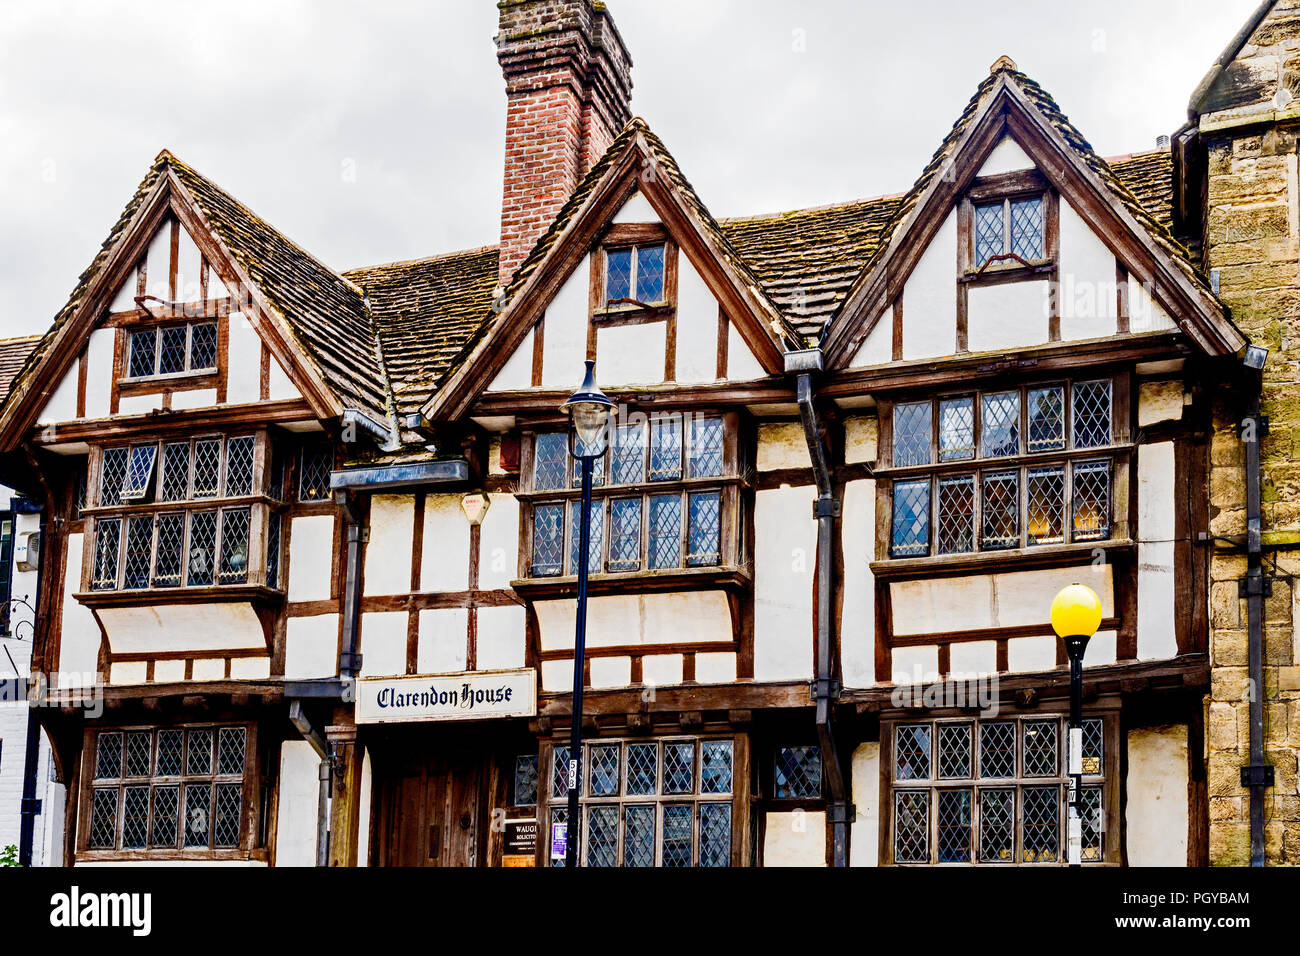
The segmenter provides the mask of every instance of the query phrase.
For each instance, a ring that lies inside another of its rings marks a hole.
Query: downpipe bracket
[[[814,519],[818,519],[826,517],[835,518],[840,518],[842,515],[842,504],[840,500],[836,498],[823,498],[819,497],[813,501],[813,515]]]
[[[1275,786],[1275,776],[1274,767],[1268,763],[1258,765],[1248,765],[1240,768],[1240,778],[1241,786],[1248,789],[1258,787],[1268,788]]]
[[[832,678],[818,678],[810,682],[810,700],[815,702],[823,699],[834,701],[839,700],[842,694],[842,684],[840,680]]]
[[[827,808],[827,821],[831,824],[851,824],[856,822],[856,805],[851,804],[830,804]]]

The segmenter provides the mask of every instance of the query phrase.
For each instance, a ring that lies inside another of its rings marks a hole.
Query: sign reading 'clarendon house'
[[[366,678],[358,681],[355,720],[359,723],[375,723],[405,721],[457,720],[536,715],[536,693],[535,672],[531,669],[501,671],[484,671],[451,675]]]

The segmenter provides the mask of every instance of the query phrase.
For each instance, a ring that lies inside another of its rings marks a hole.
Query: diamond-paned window
[[[682,423],[680,415],[668,414],[652,418],[650,423],[649,476],[652,481],[679,480],[682,474]]]
[[[688,497],[689,523],[687,564],[692,567],[717,565],[720,558],[720,519],[721,497],[720,491],[691,493]]]
[[[122,733],[100,733],[97,738],[95,777],[101,779],[115,779],[121,776],[123,752],[122,741]]]
[[[159,730],[158,735],[155,776],[177,776],[181,775],[183,746],[183,731],[178,729]]]
[[[893,484],[893,519],[891,552],[894,558],[927,554],[929,541],[930,505],[930,480],[916,481],[898,481]]]
[[[152,479],[158,448],[156,444],[131,446],[127,469],[121,487],[121,499],[125,501],[140,501],[145,497]]]
[[[1043,862],[1056,861],[1059,856],[1060,832],[1060,804],[1061,790],[1059,786],[1024,787],[1022,794],[1021,828],[1022,862]]]
[[[206,847],[211,845],[211,807],[212,787],[208,782],[200,784],[185,784],[184,789],[184,847]]]
[[[658,745],[651,743],[627,744],[626,762],[627,766],[626,789],[627,793],[633,795],[654,795],[657,791]]]
[[[1010,200],[1010,251],[1021,258],[1030,261],[1042,259],[1044,255],[1044,223],[1043,200],[1041,196]]]
[[[518,807],[535,806],[538,798],[539,759],[537,754],[529,754],[516,756],[513,783],[513,805]]]
[[[121,845],[123,849],[133,849],[144,848],[148,841],[148,818],[150,790],[148,786],[128,786],[123,789],[123,812]]]
[[[179,786],[157,786],[153,788],[153,803],[151,817],[150,842],[152,846],[171,848],[176,846],[178,833],[179,795]]]
[[[206,728],[188,730],[186,736],[186,775],[206,775],[211,773],[214,737],[213,730]]]
[[[642,498],[618,498],[610,500],[610,543],[607,563],[609,571],[634,571],[640,569],[642,530]]]
[[[125,764],[124,775],[128,777],[149,776],[152,762],[152,735],[148,732],[137,732],[125,733]]]
[[[975,442],[974,401],[972,397],[960,397],[940,401],[939,410],[939,455],[940,461],[966,460],[975,457]]]
[[[266,583],[269,588],[279,588],[279,570],[282,544],[281,539],[282,514],[277,511],[269,514],[267,528]]]
[[[973,475],[942,476],[938,481],[937,553],[944,554],[970,552],[974,547],[975,479]]]
[[[896,863],[929,863],[930,791],[917,791],[899,790],[894,792],[894,823],[895,829],[894,858]]]
[[[1086,862],[1095,862],[1103,859],[1104,824],[1102,802],[1102,788],[1098,786],[1080,787],[1081,805],[1081,861]]]
[[[215,796],[213,809],[212,846],[217,847],[234,847],[238,845],[240,831],[243,788],[241,784],[219,784],[214,788]]]
[[[1110,536],[1111,484],[1111,463],[1107,461],[1077,462],[1072,469],[1073,481],[1071,503],[1073,518],[1073,536],[1075,540],[1101,540]]]
[[[1003,203],[999,202],[995,204],[981,205],[974,208],[975,263],[978,268],[994,256],[1003,254],[1005,245],[1004,240]]]
[[[562,798],[568,795],[568,778],[570,758],[570,749],[566,746],[556,746],[553,751],[551,785],[551,797],[556,798]]]
[[[731,841],[731,804],[723,802],[713,802],[698,804],[699,826],[699,853],[698,866],[703,867],[725,867],[730,865]]]
[[[1059,543],[1065,541],[1064,514],[1065,471],[1063,466],[1032,468],[1027,471],[1026,485],[1028,516],[1026,532],[1028,545]]]
[[[298,500],[303,501],[313,501],[326,500],[330,497],[329,481],[334,458],[332,448],[328,442],[318,442],[306,446],[301,450],[298,489]]]
[[[683,805],[665,805],[663,812],[662,867],[690,867],[692,862],[693,838],[693,807],[688,804]]]
[[[693,478],[721,476],[723,469],[723,424],[722,419],[692,416],[690,420],[689,443],[689,476]]]
[[[129,377],[134,378],[152,376],[155,372],[157,356],[157,344],[158,330],[153,328],[137,330],[131,334],[130,343],[130,356],[128,370]]]
[[[663,772],[662,789],[665,794],[682,794],[694,792],[695,746],[694,741],[675,741],[663,745]]]
[[[252,435],[228,439],[226,454],[225,493],[228,498],[251,494],[253,488],[254,454],[255,440]]]
[[[122,502],[122,487],[127,468],[128,447],[115,447],[104,450],[101,463],[101,483],[98,504],[102,506],[116,505]]]
[[[822,788],[822,764],[820,747],[811,745],[778,747],[774,755],[773,774],[773,796],[777,799],[814,799],[820,797]]]
[[[245,727],[223,727],[218,730],[217,747],[217,773],[223,775],[242,774],[244,770],[245,752]]]
[[[568,456],[565,433],[558,432],[538,433],[535,443],[533,481],[535,490],[550,490],[564,487]]]
[[[938,727],[938,777],[949,779],[969,779],[972,775],[972,725],[968,723],[940,723]]]
[[[968,789],[938,790],[937,817],[936,828],[938,863],[969,862],[971,858],[972,828],[972,791]]]
[[[90,831],[87,845],[92,849],[115,849],[116,842],[117,814],[119,790],[115,788],[95,788],[93,792]]]
[[[612,867],[617,865],[619,807],[612,805],[594,805],[587,808],[587,829],[585,841],[587,867]]]
[[[217,368],[217,358],[218,342],[217,325],[213,323],[202,323],[191,326],[190,337],[190,369],[195,371],[213,369]]]
[[[561,574],[562,569],[565,521],[564,517],[565,509],[563,504],[538,505],[534,510],[532,574],[540,576]]]
[[[1014,778],[1016,774],[1016,723],[1012,721],[981,722],[980,729],[979,776],[984,779]]]
[[[611,484],[638,484],[645,480],[646,432],[644,425],[636,423],[620,426],[615,429],[612,449]]]
[[[594,574],[603,572],[602,562],[604,526],[604,501],[595,500],[590,503],[589,514],[588,568],[590,573]],[[570,504],[570,528],[569,573],[575,575],[579,573],[579,564],[581,540],[581,501],[575,501]]]
[[[1006,788],[980,790],[979,804],[980,825],[979,829],[980,861],[987,863],[1013,862],[1014,858],[1015,818],[1015,790]]]
[[[1045,215],[1043,194],[974,205],[974,265],[979,269],[996,256],[1014,255],[1027,262],[1042,260],[1045,256]]]
[[[732,792],[733,754],[733,742],[729,740],[706,740],[701,743],[701,769],[700,792],[704,794],[723,794]]]
[[[930,724],[907,724],[898,726],[896,737],[895,778],[901,780],[920,780],[929,779],[931,774],[931,739],[932,729]]]
[[[153,535],[153,515],[133,515],[128,520],[125,559],[122,587],[128,589],[144,588],[149,586]]]
[[[1017,391],[983,394],[981,405],[981,428],[982,432],[981,457],[1010,457],[1019,453],[1020,395]]]
[[[245,583],[248,578],[249,541],[250,523],[250,510],[246,508],[228,508],[221,512],[221,554],[218,583],[223,584],[236,584]]]
[[[622,865],[629,867],[654,867],[655,861],[656,806],[652,805],[627,805],[624,810],[624,844]]]
[[[618,744],[594,745],[589,748],[588,757],[588,793],[592,796],[609,796],[618,794],[620,778],[620,748]]]
[[[118,586],[119,553],[120,552],[122,519],[118,518],[98,519],[95,524],[95,555],[92,576],[92,588],[96,590],[112,590]]]
[[[1032,452],[1064,450],[1065,446],[1065,426],[1064,389],[1061,385],[1030,389],[1027,393],[1028,450]]]
[[[1095,718],[1082,720],[1082,773],[1086,775],[1098,775],[1102,773],[1103,746],[1103,721]]]
[[[182,501],[188,497],[189,485],[189,464],[190,446],[188,442],[168,443],[163,446],[163,459],[161,488],[158,498],[163,501]]]
[[[1023,767],[1025,776],[1054,776],[1058,774],[1059,761],[1058,720],[1048,721],[1026,721],[1023,726]]]
[[[681,566],[682,509],[680,495],[657,495],[649,498],[649,522],[648,543],[649,565],[650,569],[665,569]]]
[[[1089,448],[1110,445],[1112,438],[1112,393],[1110,379],[1075,383],[1072,390],[1073,444],[1075,448]]]
[[[221,439],[205,439],[194,442],[194,471],[192,497],[198,499],[217,497],[219,493]]]
[[[649,245],[606,250],[606,276],[605,293],[606,303],[610,305],[619,304],[619,300],[631,299],[644,304],[655,304],[665,301],[665,246],[661,243]]]
[[[986,550],[1017,547],[1020,538],[1019,521],[1020,514],[1019,471],[985,474],[983,485],[981,546]]]
[[[179,373],[185,370],[187,335],[187,326],[167,326],[162,328],[159,346],[159,358],[158,373],[162,375]]]
[[[630,298],[632,286],[633,249],[617,249],[606,251],[606,302],[613,302],[620,299]]]
[[[653,303],[664,301],[665,252],[662,245],[639,247],[636,257],[636,297],[640,302]]]
[[[216,323],[211,322],[175,323],[132,331],[130,338],[127,377],[134,379],[214,370],[217,366],[218,339]]]
[[[208,586],[214,583],[216,536],[216,511],[203,511],[190,513],[190,526],[187,559],[187,576],[186,583],[190,586]]]
[[[895,467],[906,467],[931,463],[931,402],[898,404],[894,409],[893,432],[893,463]]]

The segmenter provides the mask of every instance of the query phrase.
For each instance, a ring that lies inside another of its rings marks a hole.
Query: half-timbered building
[[[1245,336],[1206,265],[1217,239],[1203,199],[1223,171],[1186,142],[1103,160],[1047,92],[1004,57],[996,61],[913,186],[903,194],[766,216],[716,220],[648,122],[631,114],[631,59],[605,5],[587,0],[505,0],[496,44],[509,98],[500,242],[490,247],[335,273],[172,153],[160,153],[71,297],[18,375],[0,414],[6,476],[47,510],[34,662],[60,706],[40,710],[68,796],[63,860],[361,865],[552,865],[566,817],[570,722],[583,723],[581,852],[584,865],[1050,865],[1064,863],[1066,658],[1047,617],[1053,594],[1072,581],[1090,585],[1104,604],[1085,667],[1083,859],[1094,865],[1205,864],[1211,859],[1206,717],[1211,685],[1210,552],[1215,536],[1210,447],[1225,390],[1250,390]],[[590,360],[618,411],[608,450],[595,466],[583,713],[571,713],[580,494],[560,408]],[[103,714],[79,707],[102,681]]]

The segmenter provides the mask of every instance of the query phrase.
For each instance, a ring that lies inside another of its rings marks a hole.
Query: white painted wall
[[[478,608],[477,612],[477,670],[495,670],[525,667],[526,640],[525,609],[521,606]]]
[[[978,176],[986,176],[1018,171],[1034,168],[1034,163],[1015,140],[1007,134],[1001,138],[979,169]]]
[[[728,334],[727,377],[728,381],[747,381],[765,377],[766,373],[742,336],[737,330],[733,321],[729,321]]]
[[[712,642],[733,640],[734,634],[730,611],[724,592],[715,590],[702,591],[596,595],[588,599],[587,646],[594,647],[690,642]],[[572,649],[574,642],[576,605],[572,598],[537,601],[534,606],[537,616],[542,650]]]
[[[1037,345],[1049,341],[1049,302],[1050,288],[1047,280],[1010,282],[1001,284],[972,286],[968,291],[968,348],[972,352]],[[904,320],[906,345],[908,309],[905,303]]]
[[[60,643],[57,682],[60,687],[86,686],[94,683],[98,665],[98,654],[101,641],[101,630],[91,611],[72,596],[81,586],[80,573],[84,535],[80,533],[72,533],[67,536],[67,569],[60,632]]]
[[[678,302],[676,364],[676,381],[684,383],[702,383],[716,380],[719,304],[688,257],[683,252],[678,259]]]
[[[315,866],[316,855],[320,759],[307,741],[290,739],[281,744],[279,779],[279,801],[277,817],[275,857],[276,866]]]
[[[870,741],[859,744],[852,756],[851,771],[852,800],[856,808],[856,819],[851,825],[850,852],[850,865],[867,867],[878,866],[879,852],[880,787],[880,744]]]
[[[1138,427],[1144,427],[1166,421],[1181,421],[1185,404],[1184,383],[1180,380],[1159,380],[1140,383],[1138,389]]]
[[[404,611],[390,612],[368,612],[361,615],[361,646],[362,660],[361,677],[406,674],[407,629],[408,614]]]
[[[421,568],[421,590],[429,592],[465,591],[468,587],[470,525],[460,505],[461,495],[427,495],[425,505]],[[489,517],[493,506],[489,505]]]
[[[812,593],[816,556],[816,530],[811,509],[816,490],[808,487],[759,490],[755,497],[755,536],[757,542],[755,564],[754,678],[759,681],[811,679],[813,662]]]
[[[1139,659],[1171,658],[1177,655],[1175,627],[1174,534],[1174,500],[1168,489],[1174,487],[1175,466],[1173,441],[1138,446],[1137,489],[1138,501],[1138,580],[1137,653]]]
[[[468,610],[460,608],[420,610],[418,618],[417,671],[422,674],[456,673],[467,669],[468,632]]]
[[[287,594],[290,601],[324,600],[330,598],[334,540],[334,515],[306,515],[291,519]]]
[[[956,351],[956,290],[955,279],[957,240],[956,212],[950,211],[905,283],[903,297],[903,358],[907,360],[949,355]]]
[[[606,386],[658,384],[664,381],[667,329],[666,321],[631,325],[608,326],[597,329],[597,367],[601,383]]]
[[[869,564],[874,559],[875,537],[875,480],[861,480],[846,483],[844,493],[841,526],[845,578],[841,625],[841,662],[843,681],[846,687],[865,687],[875,683],[875,582]]]
[[[228,649],[260,649],[266,646],[262,625],[252,605],[243,601],[206,604],[153,604],[100,608],[99,617],[113,654],[147,654],[168,651],[192,651],[209,654]]]
[[[825,843],[826,839],[825,812],[796,810],[787,812],[766,812],[765,819],[763,854],[763,867],[824,867],[826,863]]]
[[[486,590],[507,588],[518,572],[519,506],[517,499],[512,494],[489,494],[489,510],[480,524],[479,587]]]
[[[1059,204],[1060,284],[1061,340],[1085,339],[1116,335],[1117,309],[1116,261],[1113,254],[1082,219],[1068,200],[1063,196]]]
[[[1130,331],[1134,333],[1174,329],[1176,324],[1164,308],[1154,301],[1148,290],[1137,278],[1130,274],[1128,281],[1129,290]]]
[[[304,679],[335,676],[337,672],[339,643],[339,614],[324,614],[314,616],[289,618],[286,625],[285,646],[285,679]]]
[[[580,384],[586,352],[589,305],[590,256],[585,256],[547,307],[543,335],[542,386],[546,388],[559,388],[571,390]],[[610,383],[599,367],[602,383]]]
[[[531,386],[532,376],[532,364],[534,348],[534,330],[530,329],[521,343],[511,355],[488,387],[487,392],[523,389]]]
[[[892,361],[893,331],[892,311],[887,310],[878,319],[849,364],[853,367],[859,367],[886,364]]]
[[[409,592],[411,583],[412,545],[414,526],[414,498],[409,495],[373,495],[371,501],[369,540],[366,550],[363,584],[365,593],[371,595],[401,594]],[[446,555],[443,560],[450,560],[458,556]]]
[[[94,329],[89,337],[86,357],[87,365],[85,410],[87,418],[101,418],[110,416],[112,374],[116,332],[110,328]]]
[[[260,337],[243,313],[231,313],[228,318],[229,342],[229,356],[227,376],[227,402],[231,404],[253,403],[260,400],[260,357],[262,344]]]
[[[1188,803],[1188,729],[1186,725],[1165,726],[1130,730],[1127,735],[1128,757],[1124,815],[1127,857],[1129,866],[1187,866]]]

